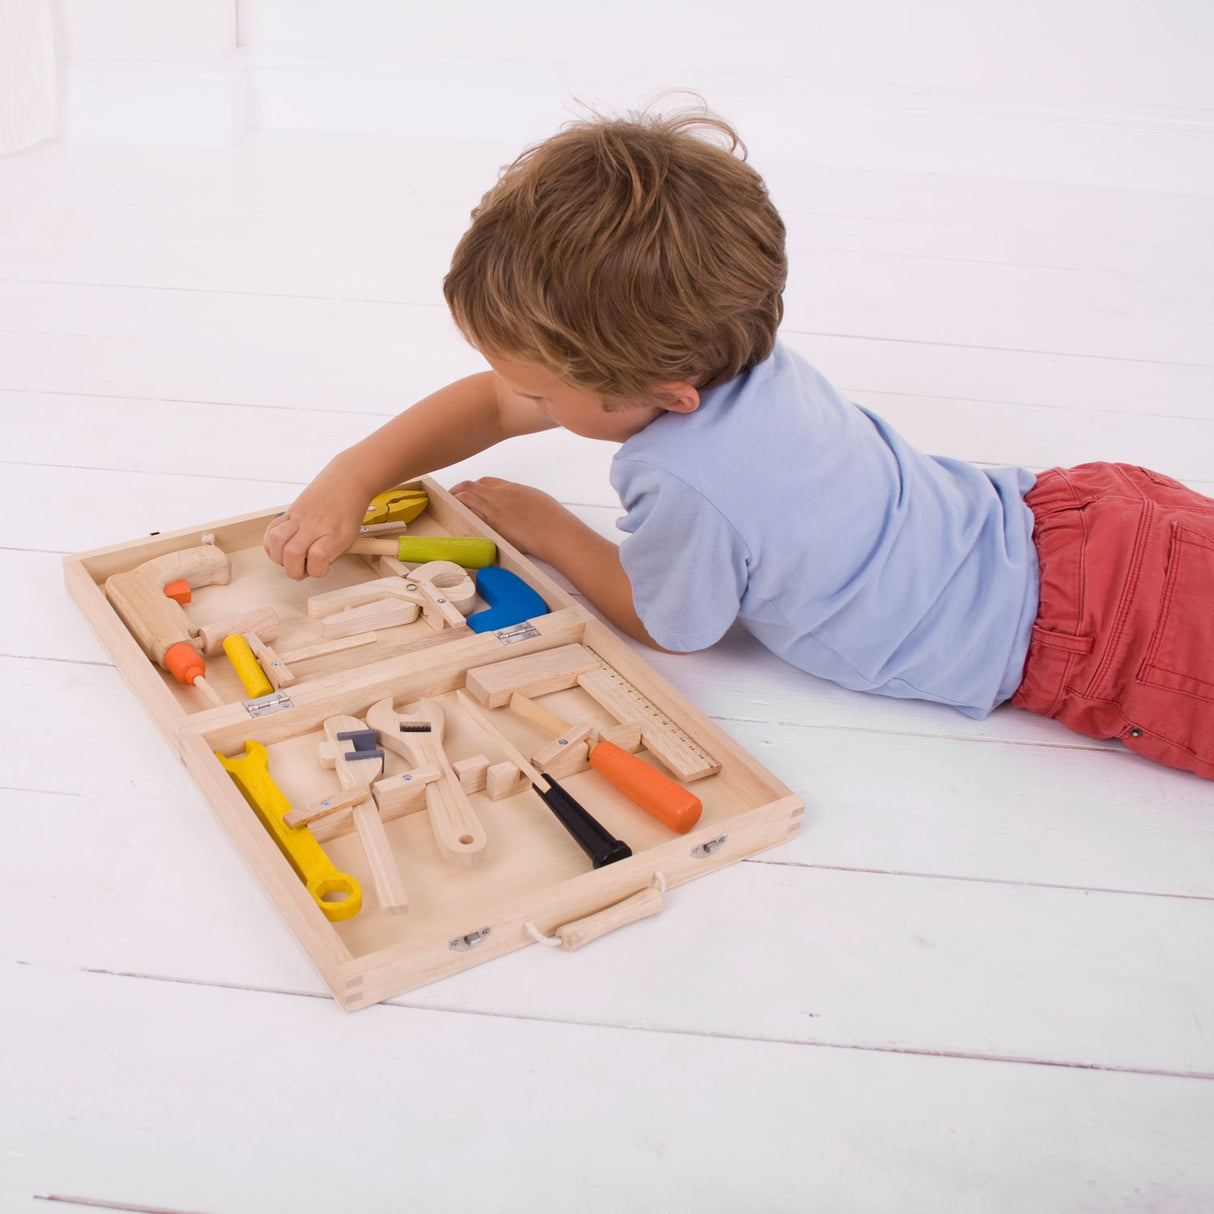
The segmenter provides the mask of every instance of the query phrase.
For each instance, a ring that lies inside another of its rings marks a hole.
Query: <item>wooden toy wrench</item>
[[[372,796],[371,785],[383,772],[384,752],[375,747],[375,732],[367,728],[363,721],[351,716],[335,716],[325,719],[324,730],[327,741],[321,744],[320,757],[322,765],[334,768],[343,791],[366,790],[366,797],[351,808],[353,822],[367,858],[380,904],[385,911],[395,914],[408,912],[408,901],[377,805]]]
[[[445,719],[441,706],[433,699],[424,698],[419,702],[418,713],[409,716],[397,714],[390,698],[376,703],[366,712],[367,725],[376,730],[381,745],[401,755],[419,768],[437,768],[441,774],[440,779],[426,785],[426,804],[436,841],[444,857],[453,864],[470,865],[479,860],[487,842],[485,831],[442,747]]]
[[[254,740],[245,740],[245,755],[230,758],[216,752],[216,757],[231,776],[247,802],[254,810],[321,910],[330,921],[339,921],[353,917],[361,907],[361,887],[355,878],[336,869],[307,827],[291,828],[284,824],[283,817],[291,811],[291,806],[269,773],[268,752],[262,744]]]

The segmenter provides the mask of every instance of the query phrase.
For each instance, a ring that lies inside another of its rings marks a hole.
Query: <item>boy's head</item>
[[[656,385],[681,382],[703,389],[724,382],[768,356],[781,318],[786,268],[784,226],[734,132],[721,120],[702,112],[581,121],[521,154],[483,199],[455,252],[443,289],[453,316],[467,339],[482,352],[540,365],[564,382],[611,400],[652,401]]]

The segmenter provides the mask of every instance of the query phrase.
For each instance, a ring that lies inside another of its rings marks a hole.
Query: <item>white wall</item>
[[[245,135],[247,79],[238,46],[236,0],[53,0],[62,80],[60,130],[66,137],[107,139],[141,143],[178,143],[193,146],[230,146]]]
[[[737,123],[756,153],[883,167],[1205,191],[1214,187],[1214,4],[1207,0],[878,0],[619,0],[612,4],[559,0],[238,0],[58,0],[65,12],[65,52],[71,60],[126,57],[187,70],[191,64],[235,61],[247,90],[251,127],[499,139],[519,145],[552,131],[574,108],[574,99],[615,108],[636,105],[664,89],[692,87]]]

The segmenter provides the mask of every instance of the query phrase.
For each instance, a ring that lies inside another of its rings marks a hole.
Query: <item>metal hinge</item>
[[[494,634],[502,644],[507,645],[540,636],[539,631],[529,622],[525,621],[508,628],[497,630]]]
[[[250,716],[256,718],[294,707],[293,703],[289,696],[280,690],[258,698],[245,701],[244,705]]]

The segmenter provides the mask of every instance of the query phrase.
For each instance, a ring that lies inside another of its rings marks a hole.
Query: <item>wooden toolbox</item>
[[[343,1008],[359,1009],[537,941],[569,949],[661,908],[665,889],[788,839],[799,827],[803,803],[658,675],[608,628],[429,478],[400,489],[426,508],[407,522],[371,524],[369,538],[418,537],[482,537],[496,542],[495,580],[448,563],[402,563],[390,555],[346,554],[322,578],[293,583],[260,549],[273,510],[68,557],[64,574],[71,594],[210,802],[225,829]],[[204,657],[206,675],[191,685],[162,668],[144,619],[165,605],[190,644],[178,653]]]

